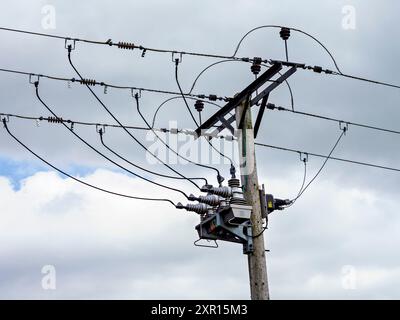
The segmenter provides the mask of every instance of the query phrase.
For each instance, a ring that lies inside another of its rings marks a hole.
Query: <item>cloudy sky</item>
[[[197,215],[173,209],[169,204],[118,198],[89,189],[52,171],[15,143],[5,130],[0,129],[0,298],[27,298],[50,299],[61,298],[184,299],[245,299],[249,297],[247,260],[238,244],[220,243],[219,249],[195,248]],[[395,62],[399,54],[396,26],[400,4],[395,1],[293,1],[232,0],[212,1],[93,1],[4,1],[0,12],[1,26],[99,40],[127,41],[146,46],[231,55],[242,34],[259,25],[276,24],[302,29],[320,39],[331,51],[343,72],[400,84]],[[399,173],[330,161],[319,177],[292,208],[271,215],[266,240],[270,294],[273,299],[364,299],[400,298],[399,216],[398,211]],[[399,130],[398,90],[333,76],[320,75],[299,70],[290,80],[296,109]],[[168,197],[176,201],[184,201],[181,195],[157,187],[123,172],[94,153],[61,126],[14,119],[10,119],[9,128],[21,140],[48,160],[72,174],[101,187],[136,196]],[[72,54],[73,61],[86,78],[118,84],[177,91],[171,55],[148,52],[143,59],[140,52],[79,43]],[[337,124],[269,110],[265,116],[257,141],[327,155],[341,131]],[[0,31],[2,50],[0,67],[71,78],[76,76],[68,63],[63,41]],[[40,79],[40,92],[43,99],[64,119],[112,123],[112,119],[82,85]],[[336,156],[397,167],[400,159],[397,136],[351,127],[334,152]],[[257,148],[260,183],[264,183],[268,191],[281,198],[290,198],[296,195],[303,179],[303,165],[296,154]],[[38,116],[50,115],[36,98],[34,88],[26,76],[0,73],[1,112]],[[194,92],[232,96],[255,78],[246,63],[228,62],[209,70],[199,80]],[[250,35],[239,50],[238,56],[284,59],[284,46],[277,29],[262,29]],[[290,60],[335,69],[330,57],[313,40],[293,32],[288,44]],[[124,124],[144,126],[129,91],[110,89],[106,95],[101,87],[95,87],[97,93]],[[143,149],[119,129],[108,129],[104,137],[108,144],[135,163],[165,174],[170,173],[160,165],[150,163]],[[178,99],[164,106],[158,114],[155,127],[195,128],[184,104]],[[182,86],[187,92],[199,71],[216,60],[184,56],[178,70]],[[158,105],[169,96],[143,92],[140,101],[144,115],[150,120]],[[186,164],[173,165],[186,175],[206,177],[215,184],[213,171]],[[94,128],[76,127],[78,133],[107,155]],[[288,107],[290,99],[287,88],[282,86],[271,95],[270,101]],[[145,176],[192,193],[199,192],[187,182]],[[48,266],[56,271],[56,289],[45,290],[42,285]],[[319,169],[323,160],[310,157],[308,164],[308,180]],[[153,142],[142,132],[134,133],[150,147]],[[215,106],[205,106],[203,119],[215,112]],[[217,167],[228,177],[229,166],[218,162]],[[224,148],[228,155],[236,151],[230,142]],[[181,146],[188,142],[171,137],[171,142]]]

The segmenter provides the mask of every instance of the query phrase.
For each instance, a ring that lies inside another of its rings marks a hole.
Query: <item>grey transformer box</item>
[[[253,245],[252,228],[250,220],[252,206],[238,205],[233,204],[224,208],[222,208],[215,213],[209,216],[206,216],[196,228],[200,238],[210,240],[219,240],[244,244],[243,245],[243,253],[246,254],[253,252]]]

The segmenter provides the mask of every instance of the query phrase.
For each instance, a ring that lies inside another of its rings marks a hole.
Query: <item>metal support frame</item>
[[[227,121],[229,121],[224,117],[233,110],[249,96],[279,72],[282,68],[282,63],[274,63],[273,65],[242,91],[233,98],[223,107],[219,110],[199,127],[196,130],[197,136],[201,136],[201,131],[208,129],[214,126],[219,122],[222,117]]]
[[[268,99],[270,93],[292,75],[296,72],[298,66],[291,66],[291,68],[275,80],[255,97],[251,101],[250,99],[251,95],[273,77],[281,71],[282,67],[282,62],[274,62],[274,64],[260,76],[232,99],[223,107],[212,116],[199,127],[196,130],[197,137],[201,136],[202,131],[216,126],[216,129],[209,135],[209,139],[223,130],[227,129],[234,135],[235,131],[232,125],[231,125],[236,119],[234,115],[228,118],[224,118],[240,104],[248,98],[250,101],[249,106],[251,107],[257,104],[261,99],[262,101],[258,115],[256,120],[254,134],[257,135]],[[243,119],[241,119],[238,128],[240,129],[242,126]],[[222,124],[217,125],[218,121]]]

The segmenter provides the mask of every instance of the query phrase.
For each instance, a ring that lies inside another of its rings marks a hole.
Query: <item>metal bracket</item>
[[[66,38],[65,41],[65,46],[64,44],[65,49],[69,49],[67,48],[71,47],[71,50],[75,50],[76,42],[76,40],[74,39]]]
[[[309,156],[309,154],[305,152],[303,153],[304,152],[299,152],[300,160],[300,161],[304,162],[308,162]],[[304,156],[304,157],[301,156],[305,155]]]
[[[292,67],[266,88],[254,98],[251,101],[251,106],[255,105],[262,99],[281,84],[288,78],[297,71],[297,67]]]
[[[255,123],[254,128],[254,138],[256,138],[258,133],[261,122],[266,106],[269,96],[269,92],[267,95],[263,97],[259,110]]]
[[[278,63],[274,64],[262,74],[242,91],[236,95],[223,107],[219,110],[199,127],[196,130],[197,135],[200,136],[202,131],[210,128],[215,125],[220,121],[220,117],[224,117],[233,110],[241,103],[250,95],[264,84],[268,80],[269,80],[274,76],[282,69],[282,64]]]
[[[136,94],[138,98],[141,98],[142,94],[142,89],[137,89],[131,88],[131,95],[134,99],[136,96]]]
[[[340,120],[339,125],[340,130],[344,131],[344,133],[345,135],[348,130],[349,124],[346,122],[341,121]]]
[[[197,240],[193,242],[194,246],[207,248],[211,248],[215,249],[219,247],[219,246],[216,240],[207,240],[205,241],[210,242],[214,241],[214,245],[209,245],[201,244],[197,244],[202,240],[204,240],[200,238]]]
[[[10,115],[1,115],[0,117],[0,121],[3,122],[9,123],[8,122],[10,121],[9,116]]]
[[[176,52],[172,52],[171,56],[172,58],[172,62],[176,63],[174,62],[178,61],[178,63],[181,63],[183,58],[183,54],[181,51],[180,53]],[[179,58],[178,59],[174,57],[179,54]]]
[[[35,84],[37,81],[39,84],[40,76],[35,74],[30,74],[29,77],[29,83],[31,84]],[[36,77],[36,81],[32,80],[35,78],[33,77]]]
[[[235,134],[235,130],[232,126],[230,121],[229,123],[229,120],[227,120],[223,117],[221,117],[223,116],[219,117],[219,119],[222,124],[222,129],[221,131],[226,128],[234,135]]]
[[[105,125],[97,124],[96,125],[96,132],[100,134],[100,129],[103,135],[104,133],[105,135],[106,130],[105,132],[105,128],[106,126]]]

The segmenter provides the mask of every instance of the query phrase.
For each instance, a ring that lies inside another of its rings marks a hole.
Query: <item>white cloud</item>
[[[198,217],[167,205],[115,198],[81,186],[50,172],[40,172],[24,180],[19,190],[15,191],[6,178],[0,178],[0,202],[2,206],[0,213],[0,254],[2,261],[0,268],[0,297],[7,298],[200,298],[248,298],[246,257],[242,255],[240,245],[220,244],[219,250],[194,248],[192,244],[196,237],[194,229]],[[376,223],[380,215],[379,208],[386,205],[386,215],[395,210],[394,204],[369,190],[342,188],[324,179],[313,185],[293,209],[271,215],[266,246],[272,251],[267,257],[272,298],[397,298],[398,259],[393,252],[400,242],[396,231],[400,218]],[[158,196],[148,184],[115,172],[98,170],[82,179],[114,190]],[[42,265],[55,265],[57,272],[57,288],[54,292],[41,289]],[[345,290],[342,286],[342,268],[345,264],[354,266],[357,276],[357,290]],[[273,179],[271,183],[279,192],[286,193],[290,186]]]

